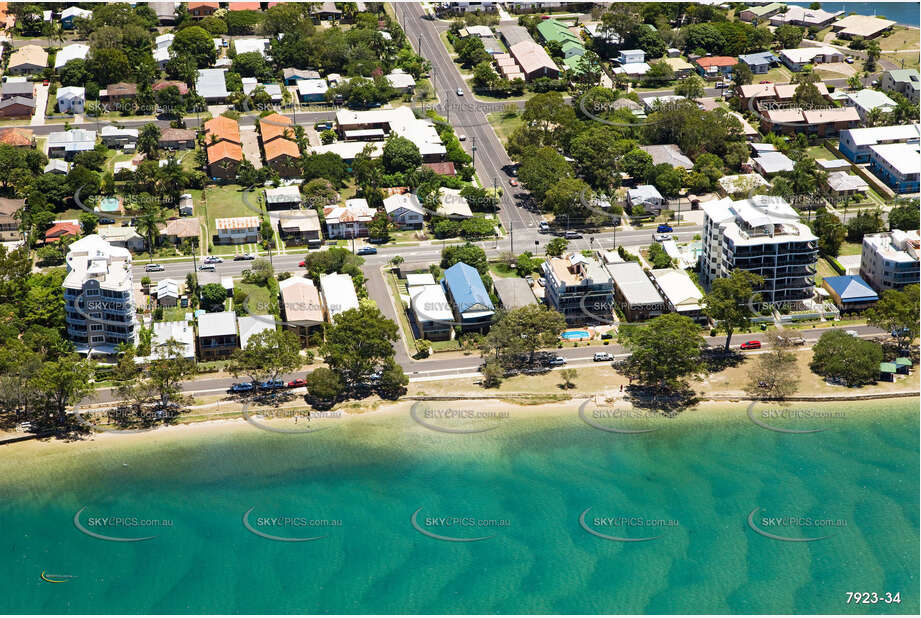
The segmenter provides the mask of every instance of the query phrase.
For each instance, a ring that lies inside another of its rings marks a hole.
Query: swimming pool
[[[120,210],[119,199],[116,197],[107,197],[100,200],[99,205],[97,209],[102,212],[117,212]]]
[[[589,332],[584,330],[570,330],[568,331],[564,331],[561,335],[562,338],[567,339],[588,339],[590,336]]]

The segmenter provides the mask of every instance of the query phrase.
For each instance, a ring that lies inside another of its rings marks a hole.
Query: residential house
[[[95,148],[96,140],[97,135],[95,131],[84,129],[72,129],[67,131],[55,132],[50,133],[47,140],[47,153],[50,158],[63,158],[67,160],[72,160],[77,153],[90,151]]]
[[[593,323],[609,323],[613,321],[613,281],[610,274],[598,260],[584,256],[578,252],[558,257],[549,257],[542,265],[543,276],[546,282],[544,301],[551,308],[561,313],[569,325],[583,325]]]
[[[715,279],[728,277],[734,269],[742,269],[761,276],[766,281],[759,291],[763,302],[768,304],[801,307],[813,298],[818,254],[817,238],[806,224],[801,222],[800,215],[782,197],[757,195],[749,199],[734,201],[729,197],[704,203],[701,207],[704,212],[700,283],[708,290]]]
[[[645,63],[645,52],[640,49],[634,49],[632,50],[621,50],[617,60],[621,65],[630,64]]]
[[[615,293],[614,300],[628,321],[646,320],[667,312],[666,304],[640,264],[632,261],[627,261],[618,263],[608,264],[606,268],[613,281]]]
[[[125,82],[118,82],[113,84],[109,84],[106,89],[100,90],[99,94],[99,98],[101,102],[114,106],[113,109],[120,109],[119,105],[124,102],[133,100],[137,95],[137,84]]]
[[[192,216],[194,213],[194,207],[193,198],[190,193],[185,193],[180,195],[179,199],[178,208],[180,216]]]
[[[45,173],[64,175],[68,174],[70,170],[70,163],[60,159],[49,159],[48,163],[42,171]],[[115,168],[114,172],[117,176],[119,170]]]
[[[158,307],[176,307],[179,303],[179,284],[176,280],[167,278],[157,282],[154,293]]]
[[[127,144],[137,142],[139,134],[139,129],[120,128],[113,125],[107,125],[102,128],[100,135],[102,142],[110,148],[122,147]]]
[[[293,178],[301,176],[300,162],[301,156],[300,150],[295,142],[285,139],[279,138],[263,144],[265,158],[267,165],[275,170],[283,178]]]
[[[335,273],[320,276],[320,288],[327,317],[330,322],[334,322],[337,315],[346,311],[359,308],[359,303],[352,278],[346,274]]]
[[[224,103],[229,93],[227,89],[225,78],[226,69],[220,68],[215,68],[211,69],[199,69],[195,88],[197,93],[209,104],[215,104]]]
[[[790,70],[797,72],[802,71],[806,65],[812,65],[826,63],[844,62],[844,54],[836,49],[825,46],[819,47],[809,47],[793,49],[784,49],[780,51],[780,59]]]
[[[449,340],[453,336],[454,317],[453,308],[446,295],[443,287],[435,282],[433,277],[429,273],[422,275],[407,275],[407,293],[409,300],[410,317],[415,327],[417,337],[432,341]],[[427,280],[423,283],[411,282],[413,278]]]
[[[324,323],[324,317],[323,306],[318,289],[310,279],[299,276],[293,276],[279,282],[280,309],[283,320],[283,328],[292,332],[298,336],[302,346],[308,345],[310,333]]]
[[[841,131],[857,127],[860,121],[859,111],[853,107],[829,107],[824,109],[811,109],[791,108],[771,109],[760,114],[763,134],[771,132],[782,134],[805,133],[810,135],[827,136],[837,135]]]
[[[698,73],[702,76],[709,79],[714,79],[731,78],[733,67],[739,62],[736,57],[724,56],[706,56],[695,59],[694,63],[698,66]]]
[[[188,13],[193,17],[197,19],[202,19],[211,16],[220,8],[218,2],[188,2]]]
[[[139,234],[135,228],[130,226],[126,226],[108,225],[99,227],[96,232],[100,237],[114,247],[121,247],[133,252],[142,251],[146,250],[147,246],[147,242],[145,238]]]
[[[756,25],[768,20],[773,16],[785,10],[786,6],[781,3],[773,2],[769,4],[758,6],[752,6],[743,10],[738,13],[738,18],[742,21],[748,22]]]
[[[439,205],[437,211],[437,215],[455,219],[467,219],[474,216],[466,199],[462,197],[459,189],[451,189],[447,187],[440,187],[438,191],[439,199]]]
[[[287,245],[306,245],[313,247],[321,245],[323,241],[318,213],[312,209],[278,211],[278,226],[280,235]]]
[[[216,116],[205,123],[205,142],[207,151],[209,174],[212,178],[229,179],[236,178],[237,169],[243,158],[238,121],[222,116]]]
[[[703,313],[703,293],[692,280],[687,271],[671,268],[655,269],[650,271],[652,281],[665,303],[665,310],[669,312],[675,312],[699,322],[706,321],[706,317]],[[615,276],[615,285],[617,281]]]
[[[92,11],[83,9],[75,6],[71,6],[62,11],[60,17],[62,28],[66,30],[74,29],[75,25],[73,21],[77,18],[84,19],[92,19]]]
[[[182,218],[168,220],[165,225],[160,231],[160,237],[176,246],[184,242],[190,242],[194,245],[198,245],[201,231],[201,225],[199,217],[184,217]]]
[[[68,86],[59,88],[56,94],[57,108],[60,113],[71,114],[83,114],[85,107],[85,87]]]
[[[240,316],[237,317],[237,322],[241,348],[245,349],[253,337],[264,332],[275,330],[275,319],[272,315],[266,314],[256,314],[258,315]]]
[[[66,45],[56,53],[54,66],[55,70],[58,70],[66,65],[70,60],[86,60],[88,56],[90,49],[88,45],[77,43]]]
[[[41,72],[48,66],[48,54],[40,45],[29,44],[19,48],[10,55],[7,68],[4,74],[11,75],[28,75]]]
[[[763,52],[740,55],[738,60],[749,67],[753,74],[762,74],[766,73],[774,66],[780,63],[780,59],[772,52],[767,51]]]
[[[283,79],[286,86],[296,86],[298,81],[303,80],[320,79],[320,73],[314,70],[305,70],[294,68],[285,68],[283,71]]]
[[[878,109],[883,113],[888,113],[892,111],[896,108],[897,103],[884,93],[879,91],[866,88],[855,92],[848,92],[847,95],[849,101],[857,110],[860,120],[866,122],[873,110]]]
[[[854,14],[843,18],[832,24],[832,29],[837,33],[837,37],[843,39],[872,39],[890,31],[895,26],[896,22],[891,20],[884,19],[873,16]]]
[[[176,20],[176,4],[172,1],[167,2],[150,2],[149,6],[157,15],[159,25],[164,26],[174,25]]]
[[[822,286],[829,294],[835,304],[842,313],[863,311],[877,302],[879,297],[872,287],[858,275],[844,275],[840,276],[823,277]]]
[[[730,175],[721,177],[718,182],[724,196],[745,195],[752,195],[756,190],[769,186],[766,180],[759,173],[748,173],[746,174]]]
[[[0,143],[5,144],[19,148],[35,148],[35,139],[33,130],[19,127],[8,127],[6,128],[0,128]]]
[[[233,42],[236,53],[238,55],[245,53],[258,53],[264,58],[266,58],[268,54],[269,44],[269,39],[265,38],[236,38]]]
[[[159,147],[166,150],[182,150],[195,148],[196,132],[190,129],[166,128],[161,130],[161,134],[158,143]]]
[[[273,103],[281,103],[282,99],[282,93],[280,84],[268,83],[260,83],[257,78],[242,78],[243,90],[244,94],[250,95],[260,87],[267,95]]]
[[[418,198],[414,193],[408,193],[395,194],[388,197],[383,200],[383,205],[386,212],[391,221],[402,229],[421,229],[424,221],[424,210]]]
[[[48,244],[52,242],[56,242],[64,238],[69,237],[75,238],[80,236],[81,230],[79,223],[70,221],[61,221],[53,223],[51,227],[45,232],[44,239],[44,243]]]
[[[919,283],[919,249],[921,241],[918,230],[892,230],[894,231],[875,234],[868,234],[863,237],[860,268],[860,276],[879,293],[889,289],[901,289],[908,285]]]
[[[676,144],[666,144],[662,145],[658,145],[640,146],[640,148],[652,156],[654,165],[659,165],[663,163],[667,163],[673,167],[678,167],[689,170],[693,168],[693,163],[680,149]]]
[[[479,273],[476,269],[462,262],[458,262],[446,270],[440,282],[445,292],[446,297],[452,307],[455,323],[459,324],[463,332],[475,331],[482,332],[488,330],[495,312],[495,308],[484,285]]]
[[[646,211],[658,212],[668,203],[654,186],[644,184],[632,189],[628,189],[627,194],[627,203],[632,208],[641,207]]]
[[[445,160],[447,151],[431,119],[417,118],[409,106],[402,106],[391,109],[379,109],[363,111],[340,109],[336,114],[337,129],[341,137],[347,141],[371,139],[382,139],[383,135],[394,133],[411,141],[419,148],[423,163],[438,162]],[[333,151],[339,154],[338,150],[349,147],[336,144],[331,144],[324,147],[314,147],[313,152]],[[361,152],[363,144],[356,151]]]
[[[792,172],[794,163],[789,157],[780,152],[772,151],[763,152],[751,159],[752,164],[755,170],[764,177],[769,177],[777,174],[781,172]]]
[[[347,199],[344,206],[331,205],[324,208],[324,216],[327,232],[327,237],[331,239],[364,237],[368,236],[367,224],[371,221],[376,213],[375,209],[370,208],[367,202],[364,198]]]
[[[244,216],[242,217],[220,218],[214,220],[216,235],[215,242],[219,244],[241,244],[258,242],[261,222],[260,217],[254,216]]]
[[[275,113],[269,115],[259,119],[259,127],[261,138],[263,143],[267,143],[277,138],[281,138],[291,140],[295,138],[293,121],[288,117]]]
[[[24,77],[9,77],[2,85],[0,89],[0,100],[5,100],[13,98],[18,98],[35,99],[35,84]]]
[[[19,97],[17,96],[0,101],[0,117],[13,118],[26,118],[33,115],[35,107],[35,100],[31,98]]]
[[[232,311],[215,312],[198,314],[198,352],[200,360],[205,361],[215,360],[229,357],[239,346],[239,340],[237,329],[236,313]]]
[[[264,193],[265,199],[266,209],[270,211],[277,210],[297,210],[301,208],[302,199],[300,189],[297,185],[285,186],[265,189]]]
[[[8,242],[20,240],[21,238],[19,214],[25,206],[25,199],[0,198],[0,242]]]
[[[188,94],[189,90],[186,83],[178,80],[159,80],[153,84],[152,89],[155,93],[170,87],[176,87],[180,95],[184,96]]]
[[[668,57],[663,60],[672,70],[676,78],[683,78],[689,76],[694,70],[693,65],[679,57]]]
[[[314,8],[313,13],[314,19],[320,21],[336,21],[341,19],[342,15],[342,11],[337,8],[336,7],[334,2],[322,2],[319,7]]]
[[[917,69],[899,69],[886,71],[883,75],[880,86],[882,90],[898,92],[904,96],[913,104],[918,105],[921,91],[921,78]]]
[[[822,29],[833,23],[843,12],[839,11],[833,13],[819,9],[813,9],[805,8],[793,5],[788,5],[786,11],[776,14],[769,19],[772,26],[788,25],[801,26],[808,28]]]
[[[93,234],[71,244],[66,257],[67,273],[63,281],[65,318],[68,339],[74,343],[78,353],[85,354],[93,353],[114,354],[120,345],[137,343],[138,325],[133,297],[132,254],[126,249],[112,246],[98,235]]]
[[[539,77],[559,78],[560,70],[543,47],[533,41],[523,41],[510,47],[509,51],[517,64],[526,81],[531,81]]]
[[[509,311],[533,304],[537,304],[537,300],[531,287],[526,280],[519,277],[496,277],[493,282],[496,294],[498,296],[500,303],[505,310]]]
[[[438,175],[448,176],[452,177],[456,176],[456,170],[453,162],[447,161],[442,162],[424,163],[423,162],[422,167],[431,169]]]
[[[162,359],[167,358],[167,344],[172,341],[181,345],[181,357],[191,360],[195,358],[195,335],[193,325],[186,321],[169,321],[165,322],[154,322],[152,326],[153,332],[151,347],[151,354],[147,359]]]
[[[412,75],[401,69],[395,69],[390,73],[384,76],[391,88],[402,94],[413,94],[416,84],[415,80]]]
[[[321,102],[325,101],[327,91],[329,90],[329,85],[325,79],[310,79],[306,80],[301,80],[297,81],[298,95],[299,99],[302,103]]]
[[[839,138],[838,150],[854,163],[865,163],[869,162],[871,154],[870,148],[875,145],[895,143],[912,143],[917,144],[921,138],[921,124],[916,123],[905,125],[894,125],[879,127],[858,128],[842,131]]]
[[[914,143],[903,143],[881,144],[870,146],[870,152],[869,159],[871,172],[883,181],[897,193],[919,193],[919,176],[921,176],[921,145]]]
[[[839,197],[848,196],[865,193],[869,189],[869,185],[862,177],[842,171],[838,171],[828,174],[825,182],[830,192]]]

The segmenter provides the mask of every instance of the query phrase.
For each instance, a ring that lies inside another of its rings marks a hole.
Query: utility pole
[[[476,136],[471,136],[472,142],[472,146],[471,150],[472,154],[472,165],[475,169],[475,164],[476,142]]]
[[[510,217],[509,226],[510,250],[511,253],[514,254],[513,241],[513,221]]]

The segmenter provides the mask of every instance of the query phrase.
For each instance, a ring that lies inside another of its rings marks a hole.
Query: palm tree
[[[148,246],[149,260],[152,261],[156,238],[159,233],[159,225],[164,223],[166,218],[159,204],[153,201],[145,201],[142,207],[141,213],[136,218],[136,228],[139,234],[145,237],[148,242]]]

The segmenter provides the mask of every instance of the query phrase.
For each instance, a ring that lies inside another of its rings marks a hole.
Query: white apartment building
[[[66,261],[68,272],[63,283],[68,338],[74,343],[78,352],[85,354],[113,354],[120,343],[136,343],[138,326],[133,298],[132,257],[127,249],[111,245],[94,233],[77,241],[70,246]]]
[[[860,270],[861,277],[866,281],[879,293],[887,289],[900,289],[907,285],[919,283],[919,247],[921,239],[917,230],[906,231],[894,230],[890,232],[865,235],[863,239]]]
[[[736,201],[726,198],[702,204],[705,216],[700,282],[708,291],[715,279],[726,277],[735,269],[742,269],[762,276],[765,281],[761,291],[762,302],[775,305],[789,303],[797,306],[813,298],[817,257],[817,239],[806,224],[802,223],[796,211],[783,198],[759,195],[745,200]]]

